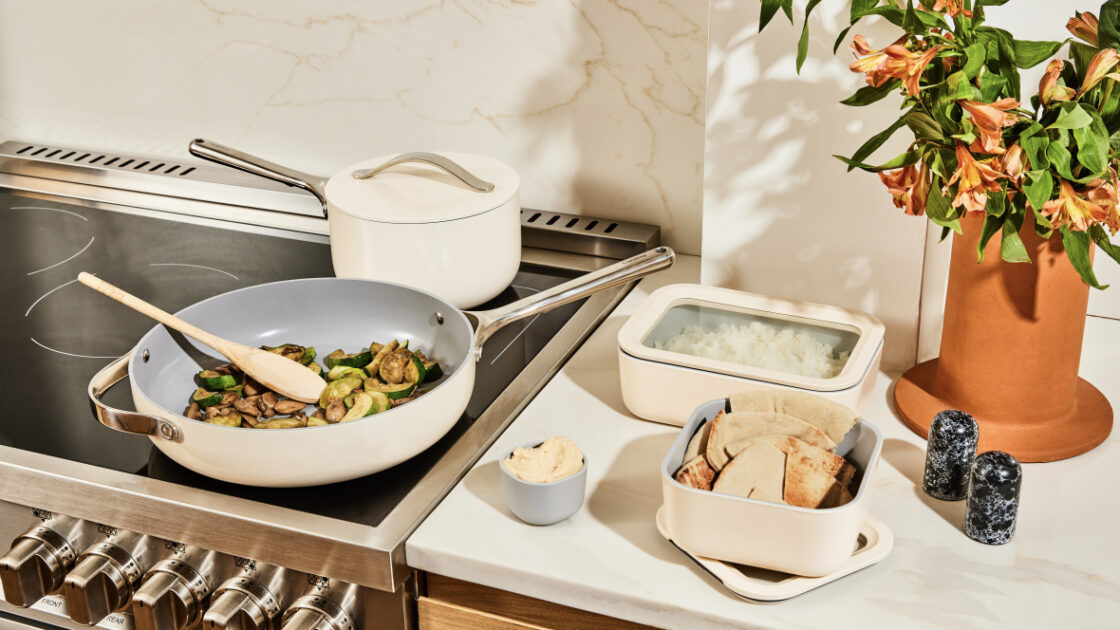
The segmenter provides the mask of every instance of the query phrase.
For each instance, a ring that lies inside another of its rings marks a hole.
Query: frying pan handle
[[[128,375],[128,364],[131,357],[130,353],[115,360],[97,372],[88,384],[87,392],[95,418],[103,425],[111,429],[127,433],[155,436],[171,441],[182,441],[182,436],[178,427],[165,419],[136,412],[125,411],[109,407],[100,400],[101,395]]]
[[[486,340],[499,329],[510,323],[545,312],[609,288],[632,281],[671,266],[675,261],[675,253],[671,248],[663,246],[645,252],[512,303],[492,310],[466,312],[476,320],[475,343],[475,360],[481,359],[481,349]]]
[[[192,155],[238,169],[291,186],[304,189],[316,196],[322,204],[324,216],[328,213],[325,190],[327,179],[279,165],[236,149],[214,142],[199,138],[190,141],[189,150]]]

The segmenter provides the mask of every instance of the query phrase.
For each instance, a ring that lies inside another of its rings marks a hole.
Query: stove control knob
[[[74,565],[76,558],[75,549],[65,535],[45,525],[41,525],[32,528],[17,538],[8,552],[0,558],[0,579],[5,599],[11,604],[23,607],[29,607],[44,596],[55,591],[62,585],[63,577]]]
[[[142,568],[136,557],[140,555],[138,546],[130,544],[123,546],[107,542],[101,542],[92,546],[83,553],[74,569],[63,580],[63,589],[70,618],[76,622],[91,625],[98,623],[105,616],[126,606],[142,574]]]
[[[292,606],[284,613],[282,630],[353,630],[354,626],[348,607],[338,604],[332,599],[319,594],[309,594],[296,599]]]
[[[282,607],[280,599],[268,588],[258,581],[245,577],[235,577],[222,584],[215,593],[209,609],[203,617],[202,625],[205,630],[272,630],[276,628]]]
[[[170,558],[157,563],[146,575],[143,583],[132,598],[132,610],[136,630],[180,630],[189,626],[198,620],[205,598],[210,593],[211,581],[181,558]]]

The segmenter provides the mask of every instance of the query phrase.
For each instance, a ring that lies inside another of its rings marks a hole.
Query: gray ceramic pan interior
[[[348,353],[357,352],[374,341],[408,340],[410,349],[419,350],[440,363],[446,375],[456,373],[470,357],[475,333],[466,316],[452,305],[431,294],[402,285],[358,279],[320,278],[286,281],[243,288],[199,302],[177,313],[181,318],[219,336],[254,347],[290,343],[316,347],[320,365],[330,351],[340,348]],[[182,414],[195,387],[193,378],[199,370],[226,361],[212,349],[157,324],[140,340],[130,365],[134,384],[155,403],[174,414]],[[441,325],[435,313],[443,315]]]

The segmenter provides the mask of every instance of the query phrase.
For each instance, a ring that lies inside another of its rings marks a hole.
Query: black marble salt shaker
[[[969,473],[976,455],[978,440],[978,429],[976,421],[970,414],[957,410],[947,410],[938,413],[931,423],[929,431],[923,486],[925,492],[935,498],[945,500],[960,500],[966,498],[969,482]]]
[[[990,451],[978,455],[972,469],[964,527],[966,535],[979,542],[992,545],[1000,545],[1010,542],[1014,536],[1022,476],[1020,464],[1012,455],[999,451]]]

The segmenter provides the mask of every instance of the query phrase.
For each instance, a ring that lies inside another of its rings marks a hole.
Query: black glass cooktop
[[[85,390],[91,376],[111,360],[128,352],[154,322],[76,283],[77,272],[88,271],[172,313],[200,300],[244,286],[287,279],[333,275],[328,244],[211,227],[0,193],[0,328],[0,444],[249,499],[376,526],[543,347],[581,305],[581,301],[502,329],[486,343],[472,398],[462,418],[445,437],[422,454],[394,468],[361,479],[315,488],[262,489],[220,482],[191,472],[175,463],[152,446],[148,438],[111,431],[93,420]],[[563,282],[567,276],[521,271],[507,290],[481,309],[497,306]],[[114,407],[132,409],[128,387],[124,384],[109,391],[103,400]]]

